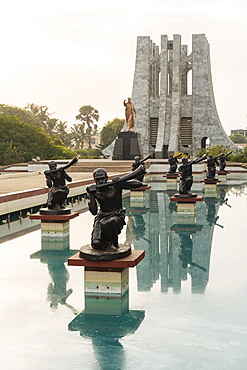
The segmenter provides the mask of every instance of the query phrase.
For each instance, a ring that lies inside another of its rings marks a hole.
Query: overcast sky
[[[171,40],[174,34],[181,34],[183,44],[187,44],[191,51],[192,34],[204,33],[209,41],[213,82],[216,104],[221,122],[227,133],[234,128],[247,128],[247,0],[127,0],[123,1],[113,0],[72,0],[68,1],[58,0],[33,1],[29,0],[8,0],[1,3],[1,19],[0,26],[1,36],[0,103],[23,107],[30,103],[47,106],[54,117],[73,124],[79,108],[84,105],[91,105],[99,110],[100,118],[99,122],[100,126],[116,117],[124,118],[123,100],[131,95],[134,73],[137,36],[148,36],[160,46],[160,34],[167,34]]]

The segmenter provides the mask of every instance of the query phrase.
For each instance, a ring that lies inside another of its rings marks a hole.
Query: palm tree
[[[59,121],[56,125],[55,130],[55,132],[60,139],[65,145],[67,147],[71,146],[70,145],[70,141],[68,132],[67,121],[62,122],[60,119]]]
[[[87,135],[85,131],[85,123],[81,123],[83,124],[73,124],[73,125],[70,130],[69,137],[71,142],[74,147],[75,145],[75,149],[83,148],[85,141],[87,141]]]
[[[98,122],[99,118],[98,110],[97,110],[90,105],[84,105],[79,109],[79,113],[76,117],[76,119],[82,121],[82,123],[87,124],[86,134],[87,134],[88,145],[88,149],[91,149],[91,142],[92,132],[93,130],[92,125],[94,125],[94,121]]]

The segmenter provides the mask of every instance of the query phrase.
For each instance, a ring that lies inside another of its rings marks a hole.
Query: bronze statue
[[[216,169],[216,165],[220,165],[219,164],[218,160],[222,154],[218,155],[220,156],[213,157],[212,153],[211,155],[210,153],[206,162],[208,171],[207,172],[207,180],[216,180],[215,177]]]
[[[205,154],[204,156],[200,158],[196,158],[190,161],[189,162],[187,157],[183,157],[182,160],[182,164],[178,169],[181,175],[180,179],[179,190],[179,194],[183,194],[189,196],[191,196],[190,190],[192,186],[193,182],[192,167],[192,165],[200,162],[207,158]]]
[[[129,96],[127,103],[126,100],[124,100],[125,112],[127,128],[127,131],[129,131],[133,128],[135,123],[134,121],[134,117],[136,117],[136,112],[134,104],[131,102],[131,98]]]
[[[225,155],[225,154],[222,153],[222,154],[219,159],[220,163],[220,171],[225,171],[227,157],[233,152],[229,152],[229,153]]]
[[[89,209],[92,214],[96,216],[94,222],[91,238],[91,246],[93,249],[111,252],[115,252],[119,249],[118,241],[118,237],[125,223],[125,210],[122,205],[122,189],[132,189],[144,186],[139,180],[131,180],[146,172],[142,165],[137,170],[121,178],[117,177],[108,182],[107,172],[102,168],[96,169],[93,174],[96,184],[90,186],[86,189],[89,195]]]
[[[46,179],[46,183],[50,190],[48,194],[47,205],[49,210],[61,211],[66,208],[64,204],[67,198],[69,191],[68,186],[67,188],[66,181],[72,182],[72,178],[67,174],[65,170],[74,164],[78,161],[78,157],[74,157],[67,165],[57,168],[57,165],[55,161],[50,161],[48,164],[50,169],[45,171],[44,172]]]
[[[181,153],[175,156],[171,155],[170,154],[170,159],[169,157],[168,162],[170,166],[168,173],[169,174],[174,174],[176,173],[178,161],[177,158],[181,156],[183,154]]]
[[[150,158],[151,158],[151,157],[150,153],[148,156],[141,160],[139,156],[135,156],[134,160],[135,160],[132,165],[132,171],[135,171],[138,167],[142,165],[145,170],[146,170],[145,164],[144,162]],[[145,174],[144,172],[143,174],[137,177],[136,179],[140,181],[141,182],[142,182]]]

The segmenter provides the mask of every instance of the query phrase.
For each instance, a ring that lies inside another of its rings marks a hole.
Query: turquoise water
[[[247,357],[247,271],[246,266],[247,254],[246,229],[247,187],[221,189],[218,201],[197,202],[196,226],[177,226],[176,204],[169,201],[169,194],[162,190],[149,192],[145,208],[130,207],[129,196],[124,199],[127,211],[126,224],[119,242],[129,241],[135,249],[144,249],[147,257],[135,268],[130,270],[129,312],[108,322],[105,316],[92,317],[80,332],[72,328],[72,321],[84,311],[83,268],[68,266],[66,262],[69,253],[64,252],[55,258],[46,254],[38,253],[41,249],[41,231],[37,230],[0,244],[1,252],[1,296],[0,301],[1,323],[0,360],[2,369],[131,369],[246,369]],[[89,243],[93,217],[87,212],[70,221],[70,248],[76,251],[83,245]]]

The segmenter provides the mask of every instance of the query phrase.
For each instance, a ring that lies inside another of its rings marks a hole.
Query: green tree
[[[25,109],[31,113],[37,119],[38,119],[40,126],[44,128],[47,134],[53,136],[56,130],[56,126],[58,121],[58,119],[49,117],[54,113],[48,113],[49,108],[45,106],[41,105],[37,105],[33,103],[29,103],[24,109]]]
[[[118,134],[121,130],[125,121],[124,119],[114,118],[112,121],[108,121],[103,127],[100,133],[100,142],[102,149],[103,149],[112,143],[116,138]]]
[[[204,148],[199,151],[196,155],[198,157],[200,157],[204,155],[205,153],[208,156],[210,154],[214,155],[212,156],[217,156],[222,153],[226,154],[230,152],[231,150],[230,151],[229,147],[225,147],[222,145],[217,145],[215,146],[210,146],[205,149]]]
[[[88,149],[91,149],[92,145],[91,144],[91,139],[93,132],[93,130],[97,129],[97,125],[93,122],[95,121],[98,122],[99,118],[98,110],[97,110],[90,105],[84,105],[79,109],[79,113],[76,117],[77,120],[79,120],[87,125],[86,132],[87,139],[88,143]]]
[[[73,125],[70,130],[69,137],[70,140],[75,149],[83,148],[84,146],[84,144],[87,140],[87,135],[85,129],[85,123],[81,123],[83,124],[73,124]]]
[[[54,140],[42,130],[42,128],[24,123],[20,118],[11,116],[0,116],[0,128],[1,132],[0,139],[0,165],[6,164],[6,158],[8,154],[11,154],[13,163],[22,161],[26,162],[31,160],[34,157],[39,157],[42,159],[55,159],[72,158],[76,154],[65,147],[62,145],[60,139],[56,142],[61,145],[56,145]]]
[[[35,125],[42,127],[44,127],[43,123],[42,123],[38,117],[34,116],[31,112],[21,108],[14,106],[2,104],[0,104],[0,115],[5,116],[15,116],[21,118],[25,123]]]
[[[229,138],[235,143],[247,143],[247,139],[244,135],[240,134],[232,134],[234,135],[230,135]]]
[[[22,163],[24,160],[24,155],[26,154],[17,147],[13,146],[13,140],[10,140],[10,141],[6,143],[6,147],[2,154],[2,165],[9,165],[13,163]]]
[[[233,153],[228,156],[228,160],[231,162],[243,163],[247,163],[247,147],[242,150],[243,149],[238,148],[234,150],[232,150],[228,147],[225,147],[221,145],[217,145],[215,146],[209,147],[206,149],[202,149],[198,152],[196,156],[199,157],[200,157],[205,154],[208,156],[209,154],[213,154],[211,155],[216,156],[222,153],[226,154],[232,151],[232,152]]]
[[[69,147],[70,145],[70,140],[68,134],[68,132],[67,121],[62,122],[60,119],[59,121],[56,125],[55,130],[56,136],[63,142],[66,147]]]

